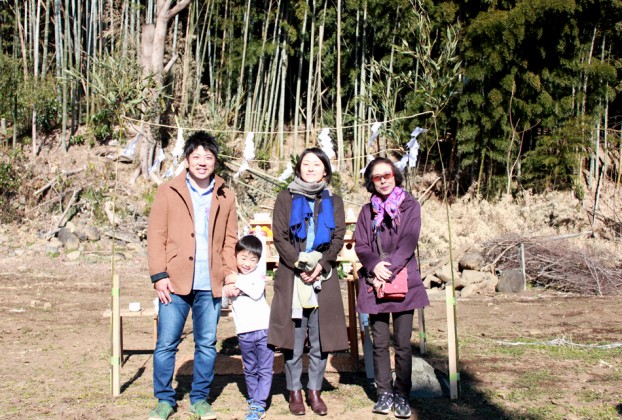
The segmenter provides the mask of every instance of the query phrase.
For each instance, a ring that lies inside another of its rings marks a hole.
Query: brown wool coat
[[[192,200],[186,182],[186,170],[168,182],[160,185],[157,191],[150,215],[147,234],[149,276],[157,276],[167,273],[176,295],[188,295],[192,290],[194,274],[195,240]],[[237,217],[234,192],[225,187],[222,177],[216,176],[209,218],[209,256],[212,293],[214,297],[221,297],[225,275],[236,272],[234,249],[237,240]]]
[[[291,318],[294,271],[294,264],[298,257],[300,250],[306,249],[306,243],[295,244],[291,238],[289,225],[292,203],[292,194],[287,190],[283,190],[278,195],[275,203],[272,227],[275,246],[279,255],[279,263],[274,282],[274,296],[272,301],[268,339],[268,343],[280,348],[293,349],[294,345],[294,322]],[[330,246],[323,254],[320,264],[326,269],[333,267],[331,278],[322,283],[322,290],[318,295],[319,309],[319,324],[321,347],[323,352],[331,352],[344,350],[348,348],[348,342],[343,303],[337,270],[337,257],[343,245],[343,240],[346,230],[343,200],[340,196],[333,195],[335,222],[336,226]],[[321,199],[315,200],[314,215],[316,223]]]

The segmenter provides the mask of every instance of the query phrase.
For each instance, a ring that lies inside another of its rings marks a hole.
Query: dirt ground
[[[1,385],[0,418],[119,419],[144,418],[155,403],[152,394],[152,363],[153,335],[151,319],[131,318],[125,320],[121,397],[113,398],[110,393],[110,320],[102,317],[102,312],[110,307],[110,256],[100,252],[87,252],[76,262],[63,261],[63,257],[0,255],[0,343],[4,361],[0,366]],[[622,326],[617,319],[621,308],[619,299],[575,296],[532,290],[517,296],[498,295],[459,300],[457,305],[460,354],[461,395],[459,399],[411,399],[414,419],[547,418],[571,419],[592,418],[620,418],[622,410],[622,348],[606,349],[535,345],[508,346],[498,342],[545,342],[562,338],[574,344],[601,344],[622,342]],[[245,415],[244,380],[239,364],[231,363],[231,356],[237,352],[232,318],[221,318],[218,335],[219,360],[211,397],[220,419],[240,419]],[[384,418],[371,413],[375,392],[372,384],[366,379],[361,365],[358,373],[348,368],[330,369],[326,376],[324,397],[329,407],[328,419],[346,416],[363,419]],[[140,253],[129,253],[115,264],[121,279],[121,303],[124,308],[131,301],[140,301],[143,307],[149,307],[154,296],[147,277],[146,258]],[[426,311],[428,351],[423,357],[438,370],[447,373],[446,304],[436,299]],[[179,368],[174,381],[180,406],[173,418],[188,419],[190,377],[188,373],[193,351],[192,329],[189,321],[178,354]],[[288,418],[284,374],[278,373],[274,376],[273,393],[267,419]],[[416,330],[413,336],[413,348],[418,350]],[[306,418],[315,417],[308,409]]]

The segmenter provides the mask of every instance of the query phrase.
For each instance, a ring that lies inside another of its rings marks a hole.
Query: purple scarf
[[[381,197],[374,193],[371,198],[371,203],[372,209],[375,214],[372,224],[373,232],[376,233],[386,214],[394,221],[397,226],[400,222],[400,215],[399,208],[405,198],[404,190],[400,187],[396,186],[384,202]]]

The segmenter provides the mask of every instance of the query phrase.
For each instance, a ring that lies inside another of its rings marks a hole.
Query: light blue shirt
[[[203,190],[195,187],[191,183],[189,173],[186,177],[186,181],[192,201],[194,216],[195,244],[194,271],[193,290],[211,290],[211,279],[209,267],[209,216],[214,188],[215,180],[213,177],[207,189]]]
[[[312,214],[308,221],[307,236],[306,248],[306,252],[312,251],[313,244],[315,236],[314,215],[314,210],[315,200],[307,198],[307,201],[311,209]]]

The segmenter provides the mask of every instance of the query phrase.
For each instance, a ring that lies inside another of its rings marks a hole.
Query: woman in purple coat
[[[372,194],[370,202],[362,207],[357,221],[355,233],[355,251],[363,267],[359,270],[359,292],[356,311],[369,314],[373,337],[373,359],[378,398],[372,412],[387,415],[392,409],[396,418],[409,418],[411,414],[408,398],[412,384],[411,378],[412,362],[411,339],[414,309],[429,305],[427,294],[422,282],[414,252],[417,247],[421,224],[421,206],[414,197],[401,188],[403,177],[389,158],[376,158],[367,167],[364,175],[365,187]],[[403,269],[408,269],[408,292],[402,300],[390,300],[378,297],[379,291]],[[395,384],[392,380],[389,349],[390,341],[389,320],[393,318],[393,344],[395,351]],[[387,254],[385,258],[380,257],[382,253]],[[378,247],[379,238],[382,251]]]

